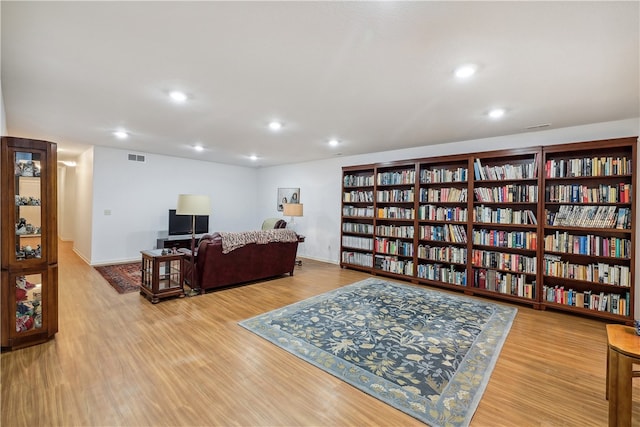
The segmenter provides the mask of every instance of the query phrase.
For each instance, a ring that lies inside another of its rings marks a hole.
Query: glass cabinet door
[[[43,295],[42,293],[43,273],[35,273],[15,276],[15,297],[16,301],[15,312],[15,327],[16,333],[26,333],[43,329]]]
[[[42,237],[43,231],[42,204],[42,184],[41,179],[42,171],[41,152],[18,151],[14,153],[15,179],[15,261],[19,262],[23,261],[41,259],[47,255],[43,253],[45,247]]]

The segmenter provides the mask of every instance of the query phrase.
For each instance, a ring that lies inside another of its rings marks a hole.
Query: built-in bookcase
[[[472,276],[470,280],[472,287],[480,293],[498,293],[501,297],[527,303],[537,303],[538,298],[537,293],[539,283],[538,266],[539,167],[541,152],[540,147],[531,149],[499,151],[476,154],[473,159],[473,198],[471,266]]]
[[[629,138],[547,147],[544,152],[543,180],[544,184],[543,281],[541,300],[543,306],[583,313],[616,320],[626,320],[634,316],[634,222],[635,202],[636,138]]]
[[[469,182],[469,160],[467,155],[434,159],[419,163],[419,171],[417,221],[417,268],[416,275],[421,283],[432,284],[443,287],[457,287],[466,286],[468,282],[467,260],[468,256]]]
[[[374,229],[374,195],[375,173],[374,165],[343,168],[342,203],[341,257],[341,264],[348,267],[369,270],[373,267]]]
[[[535,308],[551,308],[631,323],[634,317],[634,281],[636,148],[637,137],[619,139],[437,157],[343,168],[341,254],[341,266],[411,281],[530,305]]]
[[[375,272],[383,272],[402,277],[412,278],[415,273],[414,253],[415,221],[416,214],[415,203],[415,189],[417,170],[415,163],[396,163],[377,167],[376,171],[375,194],[374,267]]]

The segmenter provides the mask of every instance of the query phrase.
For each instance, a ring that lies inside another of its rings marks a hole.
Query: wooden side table
[[[298,235],[298,241],[299,243],[303,243],[305,240],[305,236],[303,235]],[[302,260],[296,257],[295,264],[299,266],[302,266]]]
[[[184,279],[184,254],[179,252],[164,254],[162,249],[141,251],[142,257],[142,283],[140,289],[140,294],[144,296],[153,303],[157,303],[160,299],[173,296],[185,297],[183,285]]]
[[[609,427],[630,427],[632,423],[632,378],[640,375],[640,373],[633,371],[633,363],[640,363],[640,337],[635,333],[635,329],[626,325],[606,325],[608,342],[607,367],[607,396],[609,400]]]

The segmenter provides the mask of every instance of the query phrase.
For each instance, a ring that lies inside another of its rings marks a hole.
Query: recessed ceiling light
[[[498,108],[490,110],[488,114],[490,118],[495,119],[501,118],[505,114],[505,110],[501,108]]]
[[[249,157],[252,161],[255,161],[259,158],[255,155],[252,155]]]
[[[455,76],[459,78],[464,79],[468,78],[475,74],[477,70],[477,66],[474,64],[466,64],[456,68],[455,72]]]
[[[118,130],[113,132],[113,135],[119,139],[125,139],[129,136],[127,132],[122,130]]]
[[[199,145],[194,145],[194,150],[200,152],[204,150],[204,147],[203,146],[198,144]]]
[[[174,101],[179,102],[184,102],[187,100],[187,96],[184,92],[178,91],[173,91],[169,93],[169,95]]]
[[[338,145],[339,145],[339,140],[338,140],[334,138],[330,140],[329,139],[328,144],[333,147],[334,147]]]
[[[268,126],[269,126],[270,129],[276,131],[281,129],[283,125],[282,124],[281,122],[277,121],[271,121]]]

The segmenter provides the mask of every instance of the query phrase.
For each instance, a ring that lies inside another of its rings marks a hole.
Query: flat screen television
[[[191,235],[192,221],[192,215],[177,215],[175,209],[169,209],[168,235]],[[195,226],[195,234],[204,234],[209,232],[209,215],[196,215]]]

